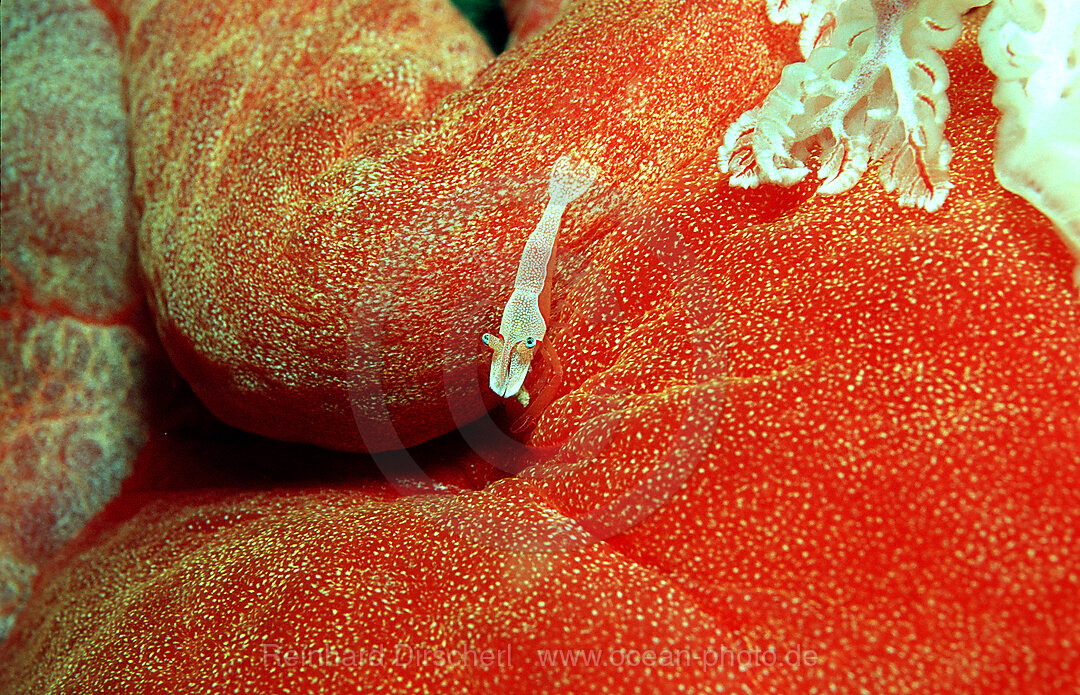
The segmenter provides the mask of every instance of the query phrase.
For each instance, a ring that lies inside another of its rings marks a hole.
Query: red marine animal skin
[[[813,179],[733,188],[716,161],[728,127],[767,98],[785,65],[799,60],[796,28],[771,25],[757,2],[574,1],[496,60],[447,6],[434,2],[352,2],[307,6],[162,0],[106,8],[122,39],[142,265],[156,327],[175,366],[217,417],[254,433],[377,455],[355,458],[357,474],[347,482],[164,489],[133,484],[45,568],[0,655],[0,691],[379,692],[1063,692],[1077,688],[1080,572],[1080,314],[1070,253],[1051,220],[994,178],[994,79],[975,40],[985,9],[965,15],[962,34],[948,53],[947,194],[935,211],[904,206],[879,183],[872,156],[845,193],[820,195]],[[517,414],[487,388],[490,353],[478,337],[499,322],[526,237],[542,214],[551,167],[566,152],[598,165],[602,175],[564,214],[546,334],[566,370],[553,400],[520,443],[493,426]],[[151,451],[170,471],[236,464],[229,444],[210,440],[197,447]],[[281,445],[280,463],[309,468],[331,454]],[[456,429],[460,436],[404,453],[378,454]],[[411,458],[429,473],[379,476]]]

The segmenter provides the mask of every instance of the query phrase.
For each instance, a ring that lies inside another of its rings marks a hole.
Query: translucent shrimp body
[[[564,155],[557,160],[552,171],[548,189],[549,200],[536,227],[527,240],[520,261],[513,291],[504,310],[498,334],[483,334],[482,341],[493,349],[489,383],[492,390],[501,397],[513,397],[521,391],[535,353],[546,334],[547,324],[540,306],[540,297],[548,280],[548,269],[562,217],[567,207],[589,189],[599,174],[599,167]]]

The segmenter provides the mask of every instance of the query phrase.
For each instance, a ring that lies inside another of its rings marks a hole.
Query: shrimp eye
[[[491,345],[491,340],[492,336],[488,333],[484,333],[481,337],[482,342],[486,345]]]
[[[535,347],[537,342],[536,339],[530,336],[525,338],[524,344],[527,349],[531,349]]]

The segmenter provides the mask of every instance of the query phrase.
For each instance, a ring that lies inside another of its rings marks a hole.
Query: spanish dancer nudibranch
[[[760,107],[745,112],[729,127],[718,153],[718,164],[733,186],[749,188],[765,182],[789,186],[803,179],[810,171],[808,163],[814,150],[819,150],[820,194],[839,194],[851,189],[873,161],[880,161],[878,174],[887,192],[898,191],[900,205],[935,211],[943,205],[951,187],[948,170],[953,151],[943,131],[949,113],[948,72],[938,52],[950,48],[960,35],[962,14],[988,0],[766,0],[771,21],[803,24],[799,44],[806,61],[789,65]],[[993,101],[1002,112],[995,153],[995,172],[1003,187],[1024,197],[1052,220],[1074,256],[1080,257],[1080,6],[1075,0],[996,0],[979,33],[984,62],[999,79]],[[1074,276],[1080,286],[1080,267]]]
[[[518,268],[513,291],[505,307],[498,334],[484,333],[481,340],[493,350],[489,384],[491,389],[502,398],[518,397],[523,405],[529,405],[529,395],[522,389],[532,361],[546,334],[546,318],[550,312],[551,273],[554,262],[553,250],[562,216],[569,205],[589,190],[600,172],[598,166],[563,155],[556,161],[551,174],[548,190],[549,200],[536,227],[527,239]]]

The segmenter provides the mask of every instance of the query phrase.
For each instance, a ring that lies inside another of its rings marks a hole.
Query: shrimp
[[[498,334],[484,333],[481,339],[493,351],[489,382],[490,388],[502,398],[516,397],[524,405],[529,406],[525,413],[515,424],[513,429],[518,432],[527,425],[529,419],[546,406],[561,381],[562,369],[557,355],[545,342],[550,309],[552,278],[555,262],[554,248],[561,219],[567,207],[589,190],[601,171],[596,165],[564,155],[555,162],[548,187],[549,200],[536,227],[527,239],[519,265],[512,293],[504,309]],[[545,390],[548,396],[532,400],[523,387],[534,358],[541,350],[552,366],[552,376]]]

